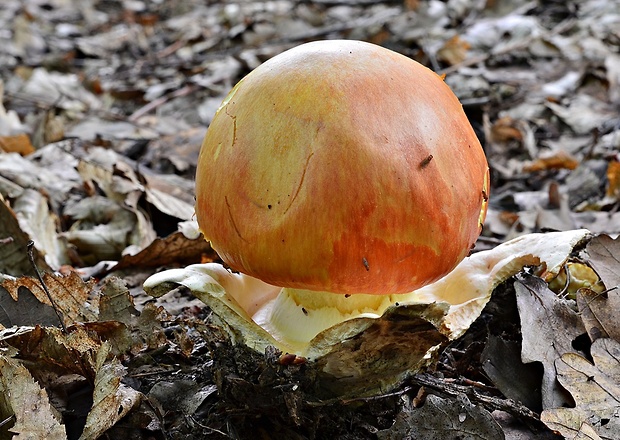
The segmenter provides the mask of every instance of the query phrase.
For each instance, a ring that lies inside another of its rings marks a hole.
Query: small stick
[[[61,326],[64,333],[68,333],[67,329],[64,323],[61,315],[38,269],[34,258],[34,254],[33,250],[34,246],[34,241],[30,240],[27,245],[28,255],[31,264],[41,284],[43,289],[47,296],[58,318]]]
[[[15,416],[13,415],[12,415],[0,422],[0,428],[7,424],[13,420]]]

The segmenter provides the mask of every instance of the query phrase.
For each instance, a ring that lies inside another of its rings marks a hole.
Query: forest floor
[[[97,438],[158,439],[226,438],[335,439],[485,439],[620,438],[620,327],[613,318],[620,313],[620,241],[620,130],[620,2],[616,0],[555,1],[495,0],[276,0],[272,1],[2,0],[0,10],[0,210],[0,438],[92,439]],[[491,193],[487,218],[474,252],[490,251],[516,237],[586,229],[591,232],[572,243],[561,263],[553,294],[524,257],[514,277],[497,277],[492,297],[464,335],[444,345],[433,366],[405,374],[390,389],[345,396],[321,392],[321,373],[313,362],[285,358],[273,347],[260,353],[236,342],[219,316],[183,287],[156,299],[143,292],[144,280],[163,269],[221,260],[198,234],[194,216],[194,175],[203,136],[222,99],[241,78],[264,61],[296,45],[318,39],[366,40],[401,53],[441,73],[460,101],[485,150],[491,171]],[[544,299],[543,312],[524,312],[529,294]]]

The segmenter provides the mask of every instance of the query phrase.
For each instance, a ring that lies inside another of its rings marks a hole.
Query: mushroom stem
[[[300,346],[306,346],[317,335],[324,330],[344,321],[356,318],[378,318],[390,306],[406,295],[383,295],[361,294],[349,295],[290,288],[283,288],[276,298],[266,304],[254,314],[253,319],[256,323],[265,329],[277,340],[281,341],[286,340],[289,345],[292,341]]]

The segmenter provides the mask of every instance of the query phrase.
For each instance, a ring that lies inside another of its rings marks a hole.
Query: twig
[[[133,114],[128,117],[128,121],[134,123],[141,117],[153,110],[162,105],[172,98],[174,98],[188,95],[199,89],[199,87],[194,85],[190,85],[174,91],[152,101],[147,104],[134,112]]]
[[[58,318],[64,333],[68,333],[67,329],[64,323],[61,315],[41,275],[35,262],[33,249],[34,247],[34,241],[30,240],[27,245],[27,250],[29,259],[32,266],[40,282],[42,287],[48,298]]]
[[[504,411],[523,421],[529,427],[535,430],[539,430],[543,427],[539,415],[520,403],[509,399],[503,399],[480,394],[475,388],[446,382],[431,375],[427,374],[418,374],[410,378],[411,382],[417,385],[425,387],[449,396],[455,397],[461,394],[466,395],[471,402],[481,404],[487,409]]]
[[[15,416],[13,415],[12,415],[7,418],[1,421],[0,424],[0,428],[1,428],[13,420]]]

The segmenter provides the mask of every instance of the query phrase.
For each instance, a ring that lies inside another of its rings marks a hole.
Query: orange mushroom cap
[[[357,41],[330,40],[303,44],[272,58],[243,78],[226,97],[209,127],[199,156],[196,180],[196,215],[201,230],[224,261],[234,269],[278,286],[339,293],[392,294],[410,292],[447,274],[467,255],[477,239],[485,217],[488,194],[488,167],[484,152],[457,98],[437,74],[407,57],[376,45]]]

